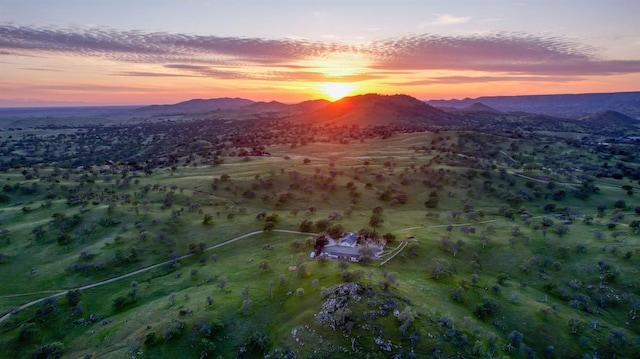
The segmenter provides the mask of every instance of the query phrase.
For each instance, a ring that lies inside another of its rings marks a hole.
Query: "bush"
[[[215,343],[205,338],[204,338],[202,339],[201,339],[200,343],[203,349],[201,356],[201,358],[205,358],[209,357],[210,354],[215,351],[216,347]]]
[[[269,232],[274,230],[275,226],[275,222],[271,221],[267,220],[269,221],[265,221],[263,228],[264,233],[265,232]]]
[[[72,240],[70,235],[66,233],[62,233],[57,239],[57,243],[60,245],[66,245],[70,244]]]
[[[373,214],[370,218],[369,223],[372,227],[377,227],[381,225],[384,221],[381,216],[377,214]]]
[[[250,336],[247,340],[246,345],[247,348],[250,352],[262,354],[267,350],[270,344],[270,339],[266,333],[262,332],[256,332]]]
[[[22,325],[19,334],[18,338],[18,342],[23,343],[30,343],[36,339],[38,337],[39,333],[35,324],[33,323],[29,323]]]
[[[299,227],[299,231],[302,232],[311,232],[313,229],[313,222],[309,220],[305,219],[300,223]]]
[[[396,237],[393,233],[385,233],[382,238],[386,240],[388,244],[392,244],[395,241]]]
[[[485,297],[481,299],[481,303],[477,304],[474,310],[474,313],[479,319],[484,320],[492,316],[495,312],[497,308],[497,303],[493,299]]]
[[[317,221],[316,220],[315,226],[317,231],[322,232],[326,230],[331,224],[329,220],[327,219],[321,219]]]
[[[131,295],[127,295],[129,296],[120,296],[113,300],[112,307],[117,311],[119,311],[132,304],[135,303],[135,298]]]
[[[335,239],[339,239],[343,234],[345,230],[343,226],[340,224],[334,224],[327,228],[327,232],[329,236]]]
[[[431,208],[429,209],[437,208],[438,204],[438,198],[436,197],[430,197],[424,204],[426,208]]]
[[[626,202],[623,200],[619,200],[614,203],[614,208],[623,209],[627,208],[626,207]]]
[[[82,296],[82,292],[78,289],[74,289],[76,290],[69,290],[66,295],[67,302],[70,307],[74,307],[78,305]]]
[[[53,359],[62,357],[64,350],[64,344],[59,342],[52,342],[54,343],[47,344],[37,348],[33,354],[33,359]]]
[[[163,325],[162,330],[162,337],[165,342],[168,342],[182,335],[185,324],[183,321],[177,320],[175,319]]]
[[[155,332],[150,332],[145,336],[144,345],[148,348],[154,347],[154,346],[158,344],[158,340]]]

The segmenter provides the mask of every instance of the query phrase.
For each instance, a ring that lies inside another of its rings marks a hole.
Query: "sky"
[[[331,99],[363,93],[407,94],[423,100],[510,95],[640,91],[640,0],[387,0],[55,0],[0,0],[0,107],[91,105],[131,105],[175,103],[195,98],[241,97],[259,101],[278,101],[291,103],[320,98]]]

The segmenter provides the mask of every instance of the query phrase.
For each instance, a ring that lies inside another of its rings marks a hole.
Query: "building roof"
[[[329,247],[325,247],[322,253],[326,253],[327,255],[348,257],[359,258],[360,256],[358,249],[359,248],[352,247],[336,246],[333,246]]]
[[[344,245],[348,245],[352,247],[357,243],[358,237],[357,233],[351,232],[345,232],[341,238],[340,239],[340,244]]]

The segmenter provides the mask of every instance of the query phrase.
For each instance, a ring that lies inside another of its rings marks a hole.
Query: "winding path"
[[[0,317],[0,324],[12,316],[12,313],[21,311],[36,304],[40,303],[49,298],[54,298],[66,295],[70,290],[85,290],[115,282],[159,267],[173,263],[176,260],[182,260],[192,256],[196,253],[188,253],[173,260],[169,260],[142,268],[129,273],[118,276],[113,278],[82,286],[58,291],[53,290],[0,296],[2,298],[14,297],[46,293],[54,293],[54,294],[34,300],[11,310]],[[456,227],[475,224],[483,224],[502,221],[502,219],[491,220],[469,223],[461,223],[446,225],[442,225],[422,226],[406,228],[397,231],[405,231],[417,229],[436,228],[451,226]],[[263,230],[251,232],[223,242],[206,248],[202,251],[209,251],[258,234],[265,233]],[[400,253],[408,244],[406,241],[401,244],[393,255],[382,262],[380,265],[384,265]],[[273,232],[307,235],[317,235],[317,233],[302,232],[290,230],[274,229]]]
[[[391,255],[391,256],[380,263],[380,266],[382,266],[392,259],[402,251],[408,244],[409,243],[405,240],[400,244],[395,253]]]
[[[159,267],[173,263],[175,260],[169,260],[163,262],[148,266],[129,273],[118,276],[113,278],[90,284],[74,288],[57,291],[53,290],[2,296],[0,298],[4,298],[21,296],[45,293],[56,293],[51,295],[29,302],[11,310],[5,314],[0,319],[0,324],[12,316],[12,313],[21,311],[29,307],[42,302],[49,298],[54,298],[66,295],[69,291],[76,290],[84,290],[100,286],[118,281]],[[232,243],[248,237],[263,233],[266,233],[261,230],[248,233],[212,246],[206,248],[202,251],[209,251]],[[274,229],[273,232],[307,235],[317,235],[314,233],[303,232],[288,230],[282,230]],[[196,253],[189,253],[177,258],[176,260],[186,259],[194,255]]]

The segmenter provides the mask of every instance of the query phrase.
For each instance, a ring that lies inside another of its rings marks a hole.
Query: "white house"
[[[358,238],[358,234],[353,232],[345,232],[341,238],[339,240],[339,245],[341,246],[348,247],[352,247],[352,248],[356,246]]]

